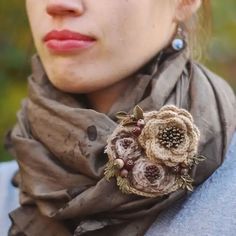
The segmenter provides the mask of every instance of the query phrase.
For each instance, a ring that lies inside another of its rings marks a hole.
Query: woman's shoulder
[[[236,230],[236,226],[235,222],[236,216],[236,198],[235,200],[236,191],[236,132],[231,140],[231,144],[229,147],[225,161],[221,167],[207,180],[201,185],[184,201],[178,202],[166,211],[162,212],[157,218],[156,222],[152,226],[147,233],[146,236],[167,236],[176,235],[189,236],[187,235],[196,236],[200,235],[219,236],[223,235],[226,236],[231,236],[235,234]]]
[[[228,152],[227,156],[228,154],[228,158],[232,158],[231,157],[235,159],[236,162],[236,132],[235,132],[232,138],[231,144],[229,148]]]
[[[18,168],[16,161],[9,161],[11,162],[6,162],[0,163],[0,235],[4,236],[7,235],[7,232],[10,226],[10,220],[8,216],[8,213],[13,210],[19,205],[18,200],[18,189],[13,187],[12,185],[12,181],[11,181]]]

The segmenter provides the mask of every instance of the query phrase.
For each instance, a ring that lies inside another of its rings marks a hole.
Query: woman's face
[[[47,74],[51,82],[58,88],[66,92],[87,93],[104,88],[121,80],[129,76],[147,62],[165,46],[167,45],[175,30],[176,26],[174,22],[175,8],[172,1],[154,0],[42,0],[26,0],[27,10],[36,48],[45,68]]]

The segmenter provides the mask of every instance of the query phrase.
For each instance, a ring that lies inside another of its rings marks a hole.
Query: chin
[[[64,92],[71,93],[82,93],[80,94],[88,93],[96,91],[100,89],[102,89],[102,87],[97,85],[97,84],[88,79],[85,79],[77,77],[73,79],[72,77],[68,78],[64,77],[66,76],[63,76],[59,77],[51,77],[50,80],[53,85],[58,89]],[[87,82],[90,81],[89,83]]]

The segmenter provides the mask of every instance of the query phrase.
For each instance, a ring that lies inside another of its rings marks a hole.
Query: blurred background
[[[24,1],[15,0],[11,0],[10,3],[7,1],[1,1],[0,4],[0,162],[10,160],[11,158],[8,153],[4,151],[3,144],[4,134],[13,126],[16,121],[16,112],[20,106],[20,102],[26,95],[27,86],[26,85],[26,79],[30,72],[30,58],[34,51],[33,45],[24,7]],[[236,4],[235,0],[229,0],[225,1],[219,0],[212,0],[213,13],[213,22],[212,37],[210,41],[208,57],[203,61],[209,68],[227,80],[236,92]]]

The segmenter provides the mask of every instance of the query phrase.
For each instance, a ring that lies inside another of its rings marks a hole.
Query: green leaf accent
[[[193,160],[196,165],[197,165],[201,162],[206,160],[207,158],[205,156],[201,155],[197,155],[193,157]]]
[[[182,179],[178,179],[177,182],[177,183],[179,187],[179,188],[183,188],[184,182]]]
[[[198,155],[196,158],[200,161],[203,161],[207,159],[206,157],[202,155]]]
[[[122,125],[125,126],[133,126],[137,123],[136,122],[130,119],[126,119],[122,121]]]
[[[119,176],[117,178],[117,184],[119,188],[122,192],[122,193],[126,194],[130,194],[129,183],[129,181],[125,178],[123,178]]]
[[[187,190],[192,192],[194,190],[192,185],[186,185]]]
[[[144,118],[143,112],[144,113],[142,109],[141,110],[141,106],[140,108],[137,104],[137,107],[136,105],[133,111],[134,118],[137,120],[141,119],[145,119]]]
[[[122,111],[116,113],[116,118],[120,120],[121,120],[127,117],[128,115],[126,112]]]
[[[184,182],[188,183],[192,183],[195,181],[188,175],[184,176],[181,176],[181,178]]]
[[[194,189],[192,183],[195,181],[188,175],[183,175],[185,176],[180,176],[180,179],[178,180],[178,184],[180,188],[187,189],[189,191],[193,191]]]
[[[109,161],[106,166],[104,173],[106,179],[108,180],[113,177],[115,176],[116,172],[117,169],[115,168],[114,161]]]

